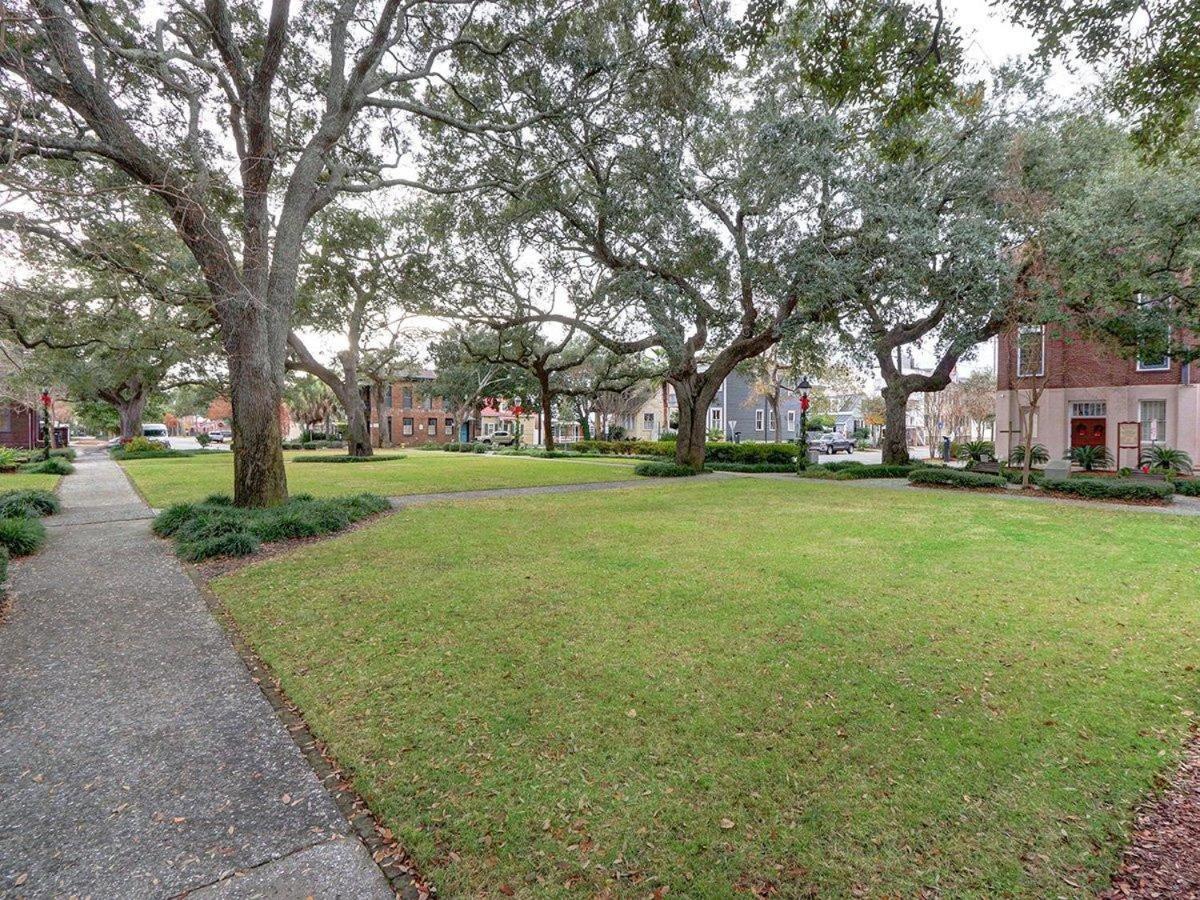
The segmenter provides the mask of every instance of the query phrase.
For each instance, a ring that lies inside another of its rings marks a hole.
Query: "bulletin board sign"
[[[1118,425],[1118,449],[1140,449],[1141,445],[1141,422],[1120,422]]]

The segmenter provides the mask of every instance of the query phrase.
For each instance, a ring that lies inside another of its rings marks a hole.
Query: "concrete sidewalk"
[[[8,616],[0,629],[0,896],[166,897],[192,892],[199,897],[392,897],[388,884],[284,728],[166,543],[154,540],[149,531],[149,513],[115,463],[104,457],[83,457],[62,484],[63,513],[49,520],[49,542],[41,554],[12,567]]]

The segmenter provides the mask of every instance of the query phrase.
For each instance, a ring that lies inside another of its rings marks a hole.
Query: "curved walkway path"
[[[0,896],[193,897],[393,897],[388,884],[271,708],[177,559],[149,531],[150,512],[112,460],[85,455],[62,484],[63,513],[48,520],[50,538],[42,554],[13,566],[9,607],[0,628]]]

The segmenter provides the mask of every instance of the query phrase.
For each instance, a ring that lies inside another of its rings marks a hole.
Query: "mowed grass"
[[[370,528],[243,569],[214,583],[241,627],[361,791],[445,896],[647,896],[664,886],[672,896],[720,898],[751,890],[783,897],[819,896],[1083,896],[1106,884],[1127,836],[1134,809],[1175,766],[1199,701],[1197,660],[1200,521],[938,492],[907,492],[773,480],[708,478],[644,489],[410,508]]]
[[[308,493],[319,497],[368,492],[391,496],[430,492],[443,492],[622,480],[633,477],[631,461],[555,459],[413,451],[406,451],[406,458],[364,464],[291,462],[298,453],[285,453],[289,490],[293,493]],[[176,503],[198,500],[215,493],[232,494],[233,470],[232,453],[211,453],[187,457],[121,461],[122,465],[152,507],[163,507]]]
[[[0,475],[0,492],[19,490],[40,490],[55,491],[63,476],[47,474],[6,473]]]

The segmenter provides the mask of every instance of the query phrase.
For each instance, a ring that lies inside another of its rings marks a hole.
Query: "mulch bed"
[[[1184,760],[1170,785],[1163,795],[1139,813],[1135,823],[1132,843],[1126,851],[1110,888],[1100,895],[1105,900],[1123,900],[1127,898],[1200,898],[1200,734],[1193,730]]]

